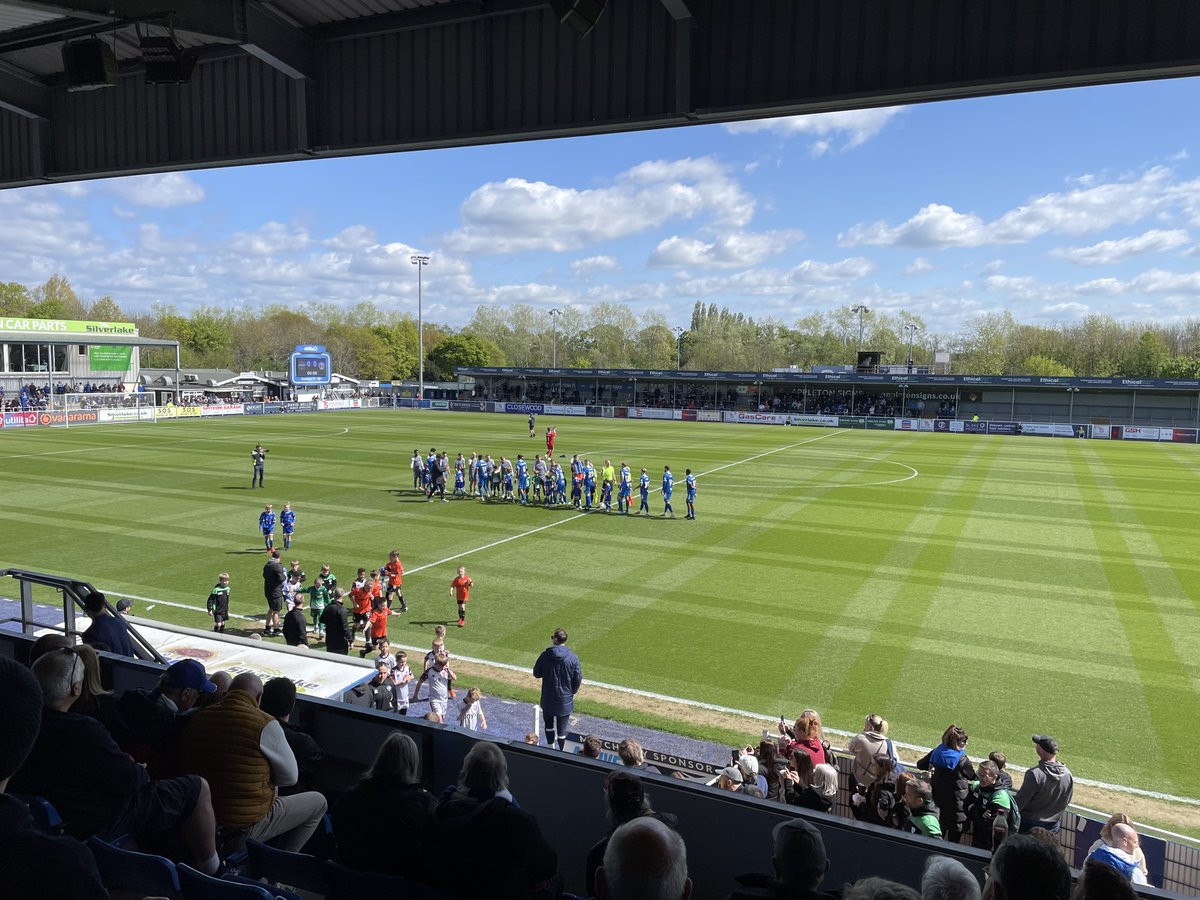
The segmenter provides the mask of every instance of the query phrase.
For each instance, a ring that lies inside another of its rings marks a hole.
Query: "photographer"
[[[253,468],[251,485],[252,489],[256,487],[256,481],[258,487],[263,487],[265,456],[269,451],[257,443],[251,455]]]

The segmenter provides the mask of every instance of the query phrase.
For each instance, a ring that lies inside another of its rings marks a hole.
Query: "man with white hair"
[[[1145,875],[1140,866],[1136,853],[1139,843],[1138,835],[1132,827],[1126,824],[1118,823],[1111,828],[1110,844],[1102,844],[1089,854],[1088,859],[1103,863],[1119,871],[1134,884],[1144,885],[1148,883]]]
[[[656,819],[641,817],[622,825],[613,833],[604,856],[604,863],[596,872],[596,889],[600,900],[688,900],[692,890],[692,882],[687,873],[686,847],[681,836]]]
[[[981,890],[978,880],[962,863],[949,857],[934,855],[927,860],[921,883],[921,893],[923,900],[980,900]]]

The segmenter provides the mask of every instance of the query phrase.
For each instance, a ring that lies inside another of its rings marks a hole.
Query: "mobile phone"
[[[731,765],[737,766],[739,762],[741,751],[737,748],[733,748],[730,753]]]

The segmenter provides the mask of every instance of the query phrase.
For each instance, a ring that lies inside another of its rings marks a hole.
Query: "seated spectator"
[[[1134,900],[1138,896],[1131,883],[1119,870],[1098,861],[1089,859],[1084,864],[1071,895],[1071,900]]]
[[[934,803],[930,786],[921,780],[913,778],[907,781],[902,796],[906,809],[905,830],[929,837],[942,837],[938,807]]]
[[[0,766],[0,844],[5,850],[0,856],[0,885],[6,900],[43,900],[47,898],[68,897],[84,900],[107,900],[108,894],[101,883],[90,850],[73,838],[48,836],[37,829],[25,804],[5,792],[14,773],[20,768],[34,746],[41,726],[43,701],[40,686],[29,670],[8,657],[0,656]]]
[[[286,797],[278,796],[276,788],[294,785],[299,777],[298,765],[279,722],[259,708],[263,687],[261,680],[250,672],[237,675],[224,701],[195,713],[186,730],[181,753],[184,769],[204,776],[212,785],[213,806],[219,825],[292,852],[300,852],[328,809],[324,796],[313,791]]]
[[[427,842],[426,871],[436,873],[435,885],[452,896],[496,900],[515,900],[535,897],[545,890],[557,873],[557,854],[539,830],[536,820],[517,805],[509,791],[507,765],[503,753],[494,743],[477,742],[465,756],[457,785],[447,788],[438,804]],[[470,865],[462,864],[462,848],[469,848]]]
[[[581,754],[586,757],[600,760],[603,749],[603,744],[600,738],[595,735],[589,735],[584,738],[581,748]]]
[[[1109,841],[1094,849],[1089,854],[1086,859],[1110,866],[1117,870],[1133,884],[1147,884],[1146,876],[1139,864],[1137,853],[1139,849],[1139,839],[1136,831],[1128,824],[1118,823],[1111,826]]]
[[[126,733],[126,725],[119,711],[116,698],[112,692],[104,688],[101,678],[99,655],[94,648],[86,644],[80,644],[72,648],[84,663],[84,677],[80,696],[72,708],[73,712],[91,717],[102,723],[118,743],[122,742]]]
[[[961,862],[945,856],[935,855],[927,859],[921,882],[921,895],[924,900],[981,900],[981,890],[978,880]]]
[[[730,894],[728,900],[829,900],[829,895],[818,891],[829,866],[824,842],[818,829],[803,819],[798,818],[778,823],[773,830],[773,877],[762,873],[737,876],[739,887]]]
[[[392,874],[409,874],[420,876],[424,871],[424,840],[430,829],[437,800],[420,785],[420,759],[418,749],[412,738],[395,730],[383,741],[370,767],[356,786],[344,795],[334,807],[332,817],[337,861],[351,867]],[[417,842],[416,852],[411,852],[412,844],[405,847],[405,852],[370,853],[380,839],[382,826],[387,837],[395,835]]]
[[[196,775],[150,781],[143,767],[118,747],[104,727],[97,720],[70,712],[82,689],[83,663],[72,649],[59,649],[42,656],[32,670],[41,688],[43,701],[41,730],[32,753],[12,780],[13,791],[43,796],[56,807],[69,834],[81,839],[94,835],[109,839],[130,833],[142,848],[161,848],[164,838],[181,841],[192,864],[205,873],[215,873],[220,865],[215,844],[215,826],[209,784]]]
[[[28,663],[30,667],[43,655],[51,650],[63,648],[71,648],[75,646],[75,642],[66,635],[52,632],[39,636],[34,642],[30,649]]]
[[[605,789],[609,827],[606,836],[591,847],[588,853],[586,867],[587,891],[589,897],[596,894],[595,873],[602,862],[609,841],[616,828],[638,817],[647,816],[658,819],[672,829],[677,827],[677,818],[671,814],[655,812],[645,794],[642,779],[630,772],[619,770],[610,773],[605,781]]]
[[[299,775],[296,785],[280,789],[281,795],[299,793],[313,789],[325,758],[325,753],[313,738],[290,722],[290,718],[295,706],[297,690],[294,682],[284,677],[278,677],[270,680],[264,685],[260,708],[278,721],[283,730],[286,740],[296,759]]]
[[[632,738],[626,738],[619,743],[617,752],[624,766],[640,771],[649,773],[660,774],[660,770],[646,762],[643,749],[638,741]]]
[[[523,739],[523,743],[536,746],[540,745],[540,740],[539,735],[535,732],[528,732]]]
[[[692,882],[688,876],[686,850],[682,836],[653,818],[640,817],[619,827],[613,834],[605,853],[602,866],[596,871],[596,894],[602,900],[687,900],[692,892]]]
[[[995,762],[989,759],[981,762],[977,770],[978,780],[971,783],[965,807],[973,847],[993,851],[1015,828],[1014,804],[1009,792],[999,786],[999,770]]]
[[[83,642],[118,655],[129,657],[135,656],[127,625],[121,618],[108,611],[106,597],[102,592],[93,591],[83,597],[84,609],[92,621],[91,626],[81,634]]]
[[[971,782],[976,780],[976,773],[965,750],[969,735],[958,725],[951,725],[946,729],[938,746],[916,762],[917,769],[932,771],[930,783],[933,799],[939,810],[941,832],[944,838],[951,843],[957,843],[966,823],[965,803]]]
[[[921,895],[910,887],[886,879],[875,877],[869,877],[861,879],[845,888],[842,895],[842,900],[921,900]]]
[[[852,737],[846,747],[853,757],[851,773],[856,783],[868,785],[879,775],[875,760],[880,756],[889,756],[888,723],[880,715],[872,714],[865,718],[862,732]]]
[[[1127,815],[1123,813],[1116,813],[1111,816],[1101,830],[1099,839],[1089,847],[1088,852],[1089,857],[1104,845],[1113,846],[1112,829],[1118,824],[1132,825],[1133,824]],[[1148,870],[1144,853],[1141,848],[1140,843],[1134,853],[1143,875],[1148,875]]]
[[[740,767],[732,765],[724,768],[719,771],[715,784],[718,789],[736,793],[740,791],[744,781]]]
[[[761,799],[766,796],[767,786],[765,777],[760,772],[759,759],[753,754],[752,748],[748,748],[739,758],[738,764],[743,776],[743,788],[741,792]]]
[[[137,760],[146,764],[151,776],[173,775],[180,772],[178,755],[186,720],[183,715],[194,708],[201,698],[216,691],[216,686],[208,677],[202,664],[195,659],[184,659],[171,664],[160,677],[158,686],[151,690],[129,689],[119,698],[118,709],[128,731],[122,745]]]
[[[218,703],[225,698],[231,687],[233,676],[227,671],[218,671],[209,677],[215,687],[215,691],[211,693],[202,693],[191,711],[192,714],[197,710]]]
[[[988,868],[988,874],[983,893],[984,900],[1068,900],[1071,892],[1071,873],[1061,853],[1057,847],[1028,835],[1015,835],[1007,839],[994,854]]]

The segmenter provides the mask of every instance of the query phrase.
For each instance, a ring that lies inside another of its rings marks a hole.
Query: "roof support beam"
[[[550,8],[549,0],[461,0],[450,4],[340,21],[318,26],[310,30],[319,41],[338,41],[433,27],[439,27],[486,18],[530,12]]]
[[[34,77],[13,65],[0,61],[0,107],[27,118],[45,119],[49,117],[51,90]]]
[[[661,0],[662,5],[671,16],[676,20],[684,20],[693,18],[692,13],[688,7],[686,0]]]

